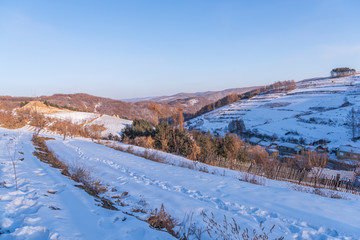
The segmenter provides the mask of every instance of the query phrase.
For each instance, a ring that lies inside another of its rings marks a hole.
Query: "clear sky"
[[[281,80],[300,80],[306,78],[329,75],[330,70],[335,67],[350,67],[360,70],[360,1],[356,0],[243,0],[141,0],[31,0],[0,0],[0,95],[27,96],[51,95],[55,93],[76,93],[81,92],[118,99],[175,94],[179,92],[191,92],[223,89],[267,84]]]

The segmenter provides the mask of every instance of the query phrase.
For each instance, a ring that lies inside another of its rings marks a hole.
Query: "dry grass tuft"
[[[69,166],[70,177],[75,181],[83,184],[83,189],[89,194],[93,196],[97,196],[104,193],[108,191],[107,186],[104,186],[100,179],[94,179],[92,176],[91,170],[87,168],[84,166],[71,166],[70,168]]]
[[[240,181],[242,181],[254,184],[265,186],[266,182],[265,178],[260,176],[248,174],[249,173],[245,173],[244,177],[243,178],[239,178]]]
[[[127,204],[125,202],[125,198],[128,194],[128,192],[124,191],[126,192],[123,192],[120,196],[118,195],[113,196],[110,198],[116,199],[115,202],[118,205],[122,206],[126,206]]]
[[[151,216],[145,221],[149,223],[151,227],[156,229],[161,230],[165,229],[167,232],[176,237],[177,235],[175,231],[173,230],[175,226],[179,225],[178,224],[177,221],[173,218],[172,218],[170,214],[166,212],[166,211],[163,204],[162,203],[160,210],[158,211],[157,207],[154,212],[153,210],[151,213]]]
[[[324,197],[332,198],[337,199],[342,199],[346,200],[349,198],[339,192],[330,190],[328,190],[317,188],[312,189],[305,187],[303,187],[299,185],[295,185],[290,188],[296,191],[307,192],[305,193],[315,194]]]
[[[229,222],[225,214],[222,222],[217,222],[213,213],[209,216],[204,212],[202,212],[203,220],[207,225],[206,233],[209,235],[210,239],[236,240],[268,240],[271,234],[275,227],[274,224],[271,229],[266,232],[264,228],[260,222],[260,230],[253,229],[252,231],[247,228],[241,229],[240,225],[239,225],[233,217]],[[275,238],[274,240],[284,240],[284,236],[279,238]]]

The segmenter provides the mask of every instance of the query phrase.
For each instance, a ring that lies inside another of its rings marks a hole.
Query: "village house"
[[[248,139],[248,142],[253,145],[258,145],[262,140],[262,139],[255,137],[250,137],[252,138]]]
[[[336,155],[338,159],[356,160],[360,161],[360,149],[358,148],[353,147],[349,145],[345,145],[347,146],[340,146],[338,150],[336,151]]]
[[[304,150],[303,146],[302,146],[298,144],[291,143],[285,142],[286,143],[282,143],[278,144],[278,149],[281,154],[299,154]]]
[[[268,147],[270,148],[266,148],[266,150],[270,157],[272,157],[276,159],[279,157],[279,151],[275,148],[277,147]]]

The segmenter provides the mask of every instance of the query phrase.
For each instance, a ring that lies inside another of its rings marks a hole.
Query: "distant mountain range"
[[[181,93],[170,96],[136,99],[124,101],[101,97],[91,95],[83,93],[71,94],[55,94],[51,96],[31,97],[22,97],[0,96],[0,108],[9,110],[20,107],[21,103],[38,100],[43,102],[46,101],[56,106],[75,109],[83,111],[101,113],[109,115],[117,115],[122,118],[131,119],[139,118],[154,122],[156,114],[149,107],[149,102],[155,102],[159,107],[162,112],[164,117],[169,117],[173,115],[176,109],[180,106],[184,109],[184,113],[194,113],[206,105],[211,103],[228,95],[234,93],[240,94],[258,88],[256,87],[248,87],[244,88],[227,89],[222,91],[214,91],[191,93]]]
[[[226,96],[234,93],[239,94],[255,89],[260,87],[246,87],[242,88],[237,88],[227,89],[219,91],[208,91],[204,92],[188,93],[179,93],[174,95],[164,96],[152,97],[140,98],[124,99],[123,101],[135,103],[135,102],[148,101],[160,102],[164,102],[168,103],[173,101],[186,99],[193,98],[205,98],[205,99],[213,102],[218,100]]]

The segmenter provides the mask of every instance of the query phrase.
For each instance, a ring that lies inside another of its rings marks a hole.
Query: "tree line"
[[[170,125],[168,122],[164,121],[155,126],[144,120],[137,120],[139,119],[133,121],[133,125],[128,125],[124,130],[122,140],[125,143],[132,144],[148,148],[152,148],[183,156],[193,160],[210,164],[219,159],[230,159],[236,162],[249,162],[253,160],[258,163],[264,163],[269,160],[269,156],[265,150],[259,147],[249,145],[237,135],[232,133],[228,133],[223,137],[216,137],[209,133],[203,133],[199,131],[191,131],[174,125]]]
[[[243,94],[231,94],[213,103],[209,104],[205,106],[195,113],[193,114],[184,114],[185,121],[186,121],[204,114],[212,111],[216,109],[233,103],[238,101],[243,100],[249,99],[257,95],[264,93],[268,93],[280,91],[290,91],[295,89],[296,87],[296,82],[293,80],[289,80],[285,81],[279,81],[272,84],[249,91]]]

